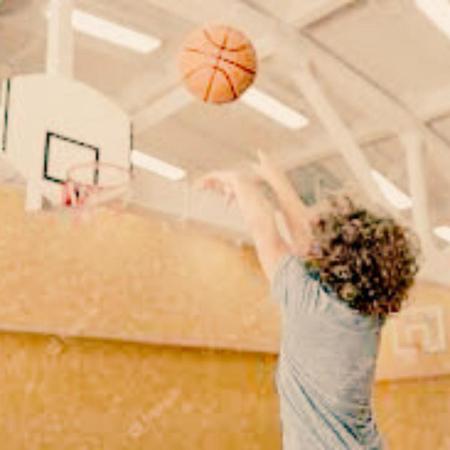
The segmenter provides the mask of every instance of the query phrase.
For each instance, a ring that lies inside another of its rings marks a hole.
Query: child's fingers
[[[210,173],[205,175],[201,177],[194,182],[194,188],[199,189],[209,189],[217,187],[220,181],[220,175],[214,172]]]

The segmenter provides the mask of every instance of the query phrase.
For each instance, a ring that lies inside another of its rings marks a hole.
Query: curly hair
[[[419,253],[418,241],[413,233],[390,218],[378,216],[364,208],[357,207],[349,197],[331,198],[331,208],[319,215],[312,228],[313,242],[304,263],[312,276],[318,278],[322,285],[336,294],[339,298],[364,315],[374,315],[383,316],[400,311],[403,302],[407,297],[408,291],[413,284],[418,268],[417,258]]]

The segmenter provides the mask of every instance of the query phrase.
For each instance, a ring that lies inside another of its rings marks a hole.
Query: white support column
[[[73,62],[74,50],[72,22],[73,0],[51,0],[49,6],[49,13],[47,41],[47,73],[51,75],[62,75],[68,77],[73,77]]]
[[[401,134],[400,139],[404,146],[406,151],[406,157],[409,179],[409,186],[412,199],[412,210],[414,223],[422,245],[425,254],[434,254],[436,250],[433,244],[429,219],[426,181],[424,169],[424,140],[421,134],[414,131]]]
[[[48,75],[64,76],[71,78],[73,75],[73,64],[74,48],[72,22],[73,0],[51,0],[49,6],[49,13],[47,35],[47,49],[46,70]],[[43,203],[43,197],[40,190],[40,180],[30,180],[27,182],[25,208],[28,211],[37,211],[42,209]]]
[[[370,167],[360,147],[326,96],[312,73],[310,64],[307,64],[303,69],[298,72],[295,79],[302,93],[307,100],[326,130],[334,141],[338,149],[348,164],[356,179],[358,180],[368,196],[373,202],[385,204],[386,202],[382,200],[379,189],[372,176]]]
[[[328,16],[352,4],[357,2],[357,0],[322,0],[306,1],[300,2],[295,0],[291,2],[292,4],[287,19],[291,25],[299,28],[303,28]]]

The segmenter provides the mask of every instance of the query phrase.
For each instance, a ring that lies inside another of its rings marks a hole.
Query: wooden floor
[[[443,377],[405,381],[379,383],[376,387],[375,404],[380,426],[387,438],[391,449],[397,450],[450,450],[450,376]]]
[[[179,349],[87,340],[63,341],[57,338],[15,334],[0,334],[0,441],[2,450],[143,450],[153,449],[176,450],[186,449],[225,450],[272,450],[280,448],[278,416],[278,403],[273,384],[275,357],[266,355]],[[375,403],[380,426],[387,437],[391,450],[450,450],[450,377],[445,378],[377,384]]]

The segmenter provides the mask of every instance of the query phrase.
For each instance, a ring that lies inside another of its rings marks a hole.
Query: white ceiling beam
[[[182,0],[146,0],[151,4],[167,11],[174,15],[195,23],[201,22],[216,21],[218,17],[229,20],[242,20],[247,22],[246,17],[238,16],[237,11],[243,6],[249,10],[253,9],[246,5],[244,1],[237,1],[225,2],[222,0],[189,0],[189,2]],[[285,19],[297,28],[302,28],[329,16],[339,10],[361,0],[322,0],[304,1],[290,0],[288,6],[283,8],[285,12],[280,16],[286,16]],[[257,24],[253,23],[246,23],[247,26],[253,27]],[[277,5],[279,9],[283,5]]]
[[[255,39],[271,33],[277,25],[277,21],[270,17],[261,13],[241,0],[233,0],[229,1],[217,0],[154,0],[145,0],[150,4],[168,12],[173,15],[185,20],[189,21],[196,25],[221,22],[244,30],[250,38]]]
[[[200,21],[212,19],[223,16],[227,11],[230,6],[230,2],[224,2],[221,0],[188,0],[190,1],[182,0],[144,0],[149,4],[166,11],[173,15],[192,22],[196,23]]]
[[[424,172],[425,160],[424,149],[425,151],[425,144],[423,136],[415,130],[411,131],[400,135],[400,139],[406,151],[406,157],[409,181],[409,188],[412,199],[412,205],[413,221],[424,251],[428,255],[432,255],[437,252],[433,243],[428,209],[427,186]]]
[[[298,147],[297,151],[283,152],[289,154],[277,162],[286,170],[291,170],[297,167],[307,165],[318,161],[325,158],[339,155],[336,145],[336,143],[332,142],[328,135],[324,135],[312,142],[307,149],[302,149],[300,152]],[[352,134],[354,139],[360,148],[379,142],[395,138],[395,135],[384,127],[378,126],[366,121],[355,127]]]
[[[288,19],[290,24],[298,28],[303,28],[326,18],[340,10],[341,10],[361,0],[316,0],[312,1],[295,1],[291,3],[291,7],[289,11],[289,15]]]
[[[192,102],[192,96],[182,85],[172,90],[167,94],[156,100],[150,105],[133,116],[133,121],[134,131],[137,135],[144,132],[149,127],[154,125],[180,110]]]
[[[393,130],[400,132],[408,130],[419,124],[418,118],[414,117],[400,104],[369,79],[358,73],[343,60],[329,50],[321,46],[320,43],[305,35],[299,35],[297,39],[299,47],[303,53],[307,55],[314,63],[320,73],[326,73],[328,77],[331,77],[338,87],[342,89],[351,89],[352,96],[363,110],[365,109],[375,117],[381,117],[391,126]],[[303,56],[299,49],[297,50],[299,57]]]
[[[47,51],[47,73],[50,75],[62,75],[68,77],[73,77],[74,43],[72,21],[71,23],[73,8],[73,0],[51,0],[49,10],[50,15],[48,20]]]
[[[311,67],[307,65],[295,75],[295,79],[302,94],[307,100],[324,127],[332,139],[336,144],[338,150],[347,163],[354,176],[359,182],[366,192],[367,196],[373,201],[382,205],[386,203],[381,195],[380,191],[372,176],[370,166],[366,159],[364,154],[351,133],[331,103],[327,98],[312,72]]]
[[[121,107],[131,115],[137,114],[142,110],[147,107],[148,103],[168,93],[179,85],[179,76],[177,72],[176,63],[164,64],[159,68],[158,72],[152,71],[146,71],[141,73],[130,82],[126,86],[121,92],[117,93],[116,100]],[[171,52],[168,58],[174,60],[175,58],[175,53]]]
[[[428,94],[424,97],[419,98],[412,96],[408,99],[408,102],[413,105],[419,117],[425,122],[429,122],[436,118],[450,116],[450,85],[448,85]]]
[[[395,131],[400,134],[415,129],[421,132],[430,143],[442,145],[442,141],[427,127],[425,123],[442,114],[443,104],[436,101],[431,109],[431,102],[427,105],[412,110],[368,79],[356,72],[337,56],[331,53],[309,38],[300,35],[299,39],[302,43],[303,49],[310,56],[312,61],[316,62],[321,71],[332,74],[335,81],[341,85],[342,89],[351,89],[353,97],[361,101],[361,106],[365,108],[377,118],[382,118],[389,132]],[[444,155],[445,161],[450,164],[450,155]]]

